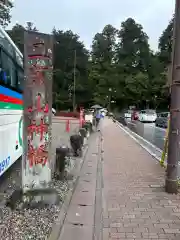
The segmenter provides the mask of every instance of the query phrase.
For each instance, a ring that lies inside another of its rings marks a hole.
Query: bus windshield
[[[12,164],[22,156],[22,132],[23,120],[22,116],[23,110],[23,104],[22,95],[24,75],[23,66],[23,57],[21,53],[9,36],[0,26],[0,147],[0,176],[3,175],[6,170],[11,167]]]
[[[24,78],[23,67],[23,56],[22,54],[16,46],[9,36],[4,30],[1,26],[0,28],[0,85],[2,85],[12,89],[13,90],[20,92],[22,92],[22,87]]]

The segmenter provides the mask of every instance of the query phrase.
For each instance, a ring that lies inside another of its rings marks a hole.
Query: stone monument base
[[[38,208],[50,207],[53,205],[58,205],[58,204],[60,201],[61,200],[56,190],[52,188],[48,188],[46,189],[38,189],[30,190],[25,193],[23,193],[22,189],[16,190],[13,192],[9,198],[6,203],[6,206],[11,208],[11,210],[15,210],[27,208],[27,209]]]

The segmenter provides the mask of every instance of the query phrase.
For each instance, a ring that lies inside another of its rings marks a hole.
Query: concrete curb
[[[153,148],[157,151],[161,153],[159,154],[162,154],[162,150],[158,148],[154,145],[145,139],[144,139],[140,136],[137,134],[133,132],[129,129],[128,128],[128,132],[123,125],[116,120],[116,123],[118,127],[122,130],[137,143],[154,158],[159,162],[160,162],[161,158],[158,156],[146,146],[137,139],[138,138],[142,140],[141,141],[145,143]],[[133,135],[137,136],[137,138],[134,137]]]
[[[94,220],[93,233],[93,240],[103,240],[102,235],[103,223],[102,225],[103,220],[103,216],[102,199],[103,179],[102,172],[102,162],[103,158],[102,156],[103,150],[102,145],[103,147],[103,136],[101,131],[99,131],[99,135],[98,152],[98,158],[96,176],[96,185],[95,204]]]
[[[59,237],[63,226],[68,209],[72,198],[72,196],[76,188],[77,182],[78,184],[79,174],[74,181],[70,184],[70,188],[61,207],[60,214],[59,212],[58,220],[53,224],[52,229],[50,235],[47,239],[48,240],[58,240]],[[82,167],[88,151],[88,145],[85,149],[84,154],[77,170],[78,174],[79,173]]]

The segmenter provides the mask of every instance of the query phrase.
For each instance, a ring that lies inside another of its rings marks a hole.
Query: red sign
[[[80,127],[82,127],[84,122],[84,109],[82,108],[80,108]]]

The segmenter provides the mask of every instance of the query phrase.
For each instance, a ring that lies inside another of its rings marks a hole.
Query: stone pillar
[[[24,192],[41,189],[47,189],[51,180],[51,165],[52,167],[51,158],[51,141],[52,119],[52,77],[53,65],[52,61],[53,45],[53,36],[37,32],[29,31],[25,31],[24,36],[24,73],[25,77],[24,84],[24,93],[23,100],[24,104],[23,123],[23,147],[22,170],[22,188]]]

